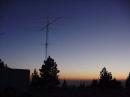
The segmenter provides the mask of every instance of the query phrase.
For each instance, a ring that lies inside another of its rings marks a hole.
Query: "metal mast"
[[[50,25],[51,25],[60,19],[62,18],[60,17],[58,17],[53,20],[49,20],[51,19],[48,17],[47,18],[46,25],[40,30],[44,30],[45,29],[46,30],[45,35],[46,33],[45,37],[46,35],[45,44],[45,59],[47,59],[48,55],[48,50],[49,42],[48,44],[49,36],[49,29]]]
[[[46,35],[45,48],[45,59],[47,59],[48,55],[48,39],[49,27],[49,17],[47,17],[47,18],[46,31]]]

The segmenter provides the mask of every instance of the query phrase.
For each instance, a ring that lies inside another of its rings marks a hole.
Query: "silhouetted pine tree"
[[[40,78],[36,69],[35,67],[34,71],[34,73],[33,71],[31,78],[32,76],[31,86],[32,86],[36,87],[40,85]]]
[[[105,88],[110,87],[111,82],[112,80],[112,76],[111,72],[108,72],[105,67],[101,70],[100,74],[99,85],[100,87],[104,87]]]
[[[43,65],[42,66],[40,70],[41,80],[41,84],[46,87],[57,87],[60,83],[58,76],[59,70],[57,69],[57,65],[55,61],[54,63],[54,58],[53,60],[50,56],[46,59],[48,60],[45,60]]]
[[[130,72],[126,80],[126,84],[125,85],[127,89],[130,89]]]

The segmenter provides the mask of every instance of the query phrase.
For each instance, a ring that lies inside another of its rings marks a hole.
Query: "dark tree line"
[[[125,89],[123,86],[122,88],[121,82],[112,77],[112,73],[108,71],[107,70],[105,67],[101,70],[99,75],[99,79],[93,80],[91,84],[91,86],[86,86],[85,82],[82,81],[79,85],[79,87],[73,86],[68,85],[67,81],[65,79],[60,86],[60,80],[58,74],[60,71],[58,70],[56,62],[49,56],[44,62],[44,63],[38,71],[35,69],[31,76],[31,86],[28,91],[27,94],[22,94],[26,96],[19,96],[22,97],[34,97],[40,93],[40,96],[38,97],[69,97],[71,96],[69,95],[74,95],[70,97],[114,97],[113,96],[116,97],[130,97],[130,92],[129,94],[130,88],[130,72],[126,80],[125,85]],[[14,90],[11,88],[7,88],[5,91],[0,93],[0,94],[0,97],[17,97],[13,95],[17,95],[16,90]],[[0,70],[7,70],[2,68],[8,68],[6,64],[0,59]],[[111,94],[111,96],[106,96],[106,92],[107,94],[107,95]],[[1,96],[1,95],[5,95],[3,96]],[[12,95],[14,96],[9,96]],[[86,96],[89,95],[91,96]],[[119,95],[117,96],[114,95]],[[114,94],[112,94],[113,92]],[[60,95],[62,96],[59,96]],[[79,95],[81,96],[78,96]]]
[[[55,61],[49,56],[44,62],[44,63],[39,70],[40,74],[40,76],[36,70],[35,68],[34,71],[32,74],[32,86],[36,86],[51,87],[51,88],[53,87],[57,87],[60,83],[60,81],[58,77],[59,70],[57,69],[57,65]],[[105,67],[100,71],[99,79],[97,80],[93,80],[91,84],[91,87],[107,88],[122,88],[121,82],[117,80],[116,79],[115,77],[114,79],[112,75],[110,71],[109,73]],[[130,73],[127,79],[126,78],[126,83],[125,85],[127,89],[130,89]],[[69,87],[66,80],[64,80],[61,86],[62,88],[66,88]],[[83,88],[84,86],[85,88],[85,83],[83,82],[82,84],[81,82],[79,87]]]
[[[36,87],[42,87],[51,88],[58,87],[60,83],[59,75],[57,74],[61,71],[58,70],[56,62],[49,56],[44,62],[44,63],[39,70],[39,74],[38,72],[35,68],[34,71],[31,76],[31,86]],[[113,77],[110,71],[109,73],[105,67],[100,71],[99,79],[95,80],[92,81],[91,86],[92,87],[108,88],[121,88],[122,86],[120,81],[118,81],[114,78]],[[130,72],[125,82],[125,87],[126,89],[130,89]],[[7,67],[7,64],[5,64],[0,58],[0,70],[2,70],[8,68],[10,67]],[[65,88],[69,87],[66,80],[64,80],[61,86],[61,87]],[[85,83],[83,82],[84,83],[80,83],[80,87],[85,87]]]

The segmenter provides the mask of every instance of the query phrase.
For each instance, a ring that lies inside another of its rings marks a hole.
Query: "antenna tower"
[[[48,44],[49,36],[49,31],[50,25],[54,24],[56,22],[60,19],[62,18],[60,17],[58,17],[53,20],[50,20],[50,17],[47,17],[46,21],[46,25],[40,30],[45,30],[43,29],[47,30],[45,32],[46,36],[45,34],[46,37],[45,42],[45,61],[47,59],[48,55],[48,50],[49,42]]]

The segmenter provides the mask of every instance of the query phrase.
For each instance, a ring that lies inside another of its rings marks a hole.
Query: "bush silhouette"
[[[31,79],[32,77],[31,86],[32,86],[36,87],[40,85],[40,78],[36,69],[35,67],[33,74],[32,72],[32,74]]]

